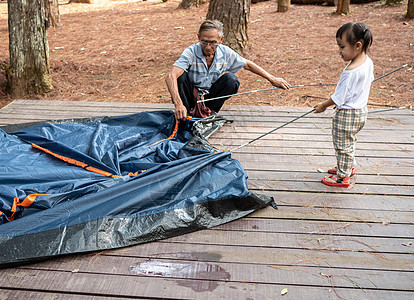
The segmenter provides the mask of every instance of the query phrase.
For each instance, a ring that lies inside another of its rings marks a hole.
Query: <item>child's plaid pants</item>
[[[361,109],[336,109],[332,121],[332,133],[334,148],[336,153],[337,165],[337,177],[341,178],[350,176],[355,163],[356,135],[365,125],[367,118],[368,111],[366,106]]]

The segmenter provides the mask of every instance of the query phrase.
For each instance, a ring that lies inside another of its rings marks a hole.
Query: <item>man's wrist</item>
[[[181,99],[172,97],[172,101],[173,103],[176,107],[182,105],[182,103]]]

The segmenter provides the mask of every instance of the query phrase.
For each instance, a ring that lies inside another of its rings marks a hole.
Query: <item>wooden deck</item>
[[[232,156],[240,161],[249,176],[249,186],[252,191],[268,194],[274,197],[279,210],[268,207],[245,218],[214,228],[147,244],[93,254],[65,256],[39,263],[0,271],[0,299],[103,299],[109,298],[238,299],[414,299],[414,112],[407,110],[396,110],[370,114],[368,124],[358,136],[356,185],[350,189],[326,187],[319,182],[325,174],[319,172],[335,165],[330,133],[330,112],[320,115],[312,114],[293,123],[260,140],[233,153]],[[18,100],[0,110],[0,125],[55,119],[127,114],[148,110],[172,109],[172,105],[162,104],[44,101]],[[210,142],[221,149],[231,149],[310,110],[310,108],[226,106],[220,114],[233,121],[210,138]],[[284,288],[289,289],[285,297],[280,294]]]

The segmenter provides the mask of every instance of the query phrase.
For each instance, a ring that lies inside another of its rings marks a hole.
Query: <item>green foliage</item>
[[[404,1],[402,0],[394,0],[388,1],[386,0],[382,0],[380,1],[383,6],[389,6],[400,5],[404,4]]]
[[[9,67],[6,63],[1,63],[0,65],[0,69],[4,70],[6,71],[6,75],[10,77],[12,77],[12,73]]]

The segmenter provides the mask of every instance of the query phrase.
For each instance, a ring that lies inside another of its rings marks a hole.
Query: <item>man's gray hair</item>
[[[200,35],[201,31],[207,31],[212,29],[216,29],[218,31],[220,39],[221,38],[223,37],[223,23],[218,20],[207,20],[203,22],[200,27],[199,30],[198,34]]]

